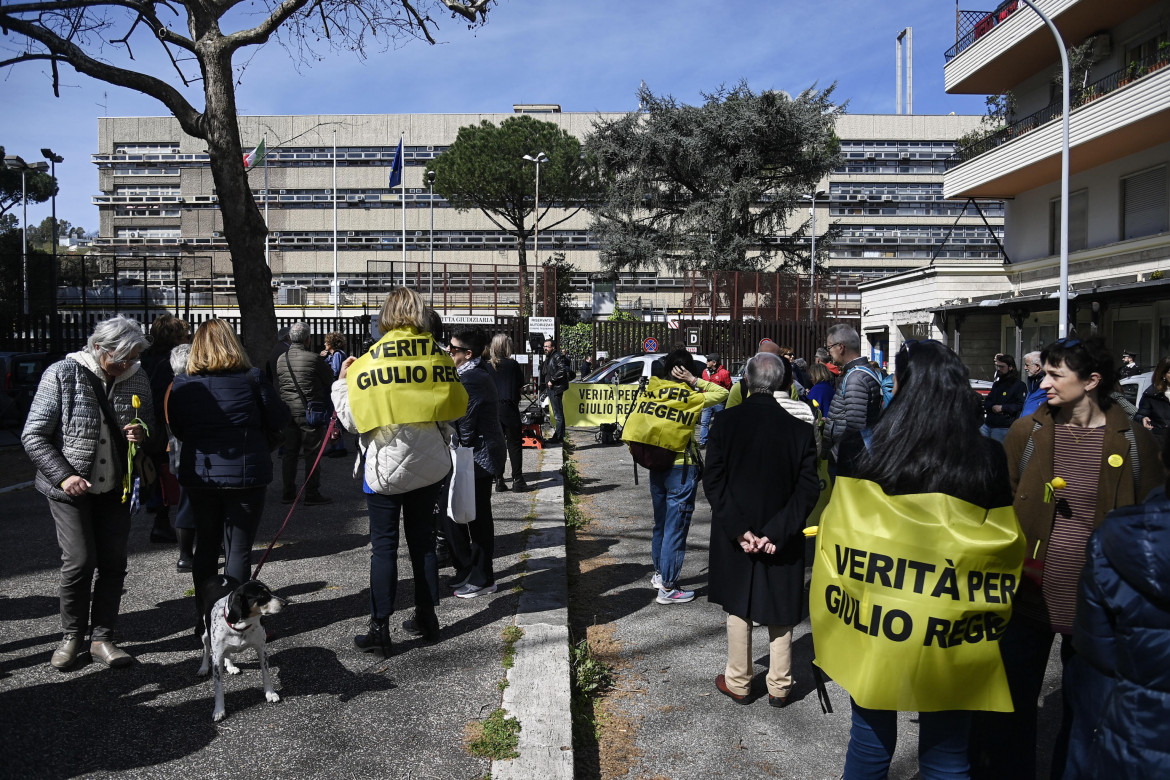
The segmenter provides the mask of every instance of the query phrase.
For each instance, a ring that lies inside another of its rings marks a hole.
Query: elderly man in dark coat
[[[751,646],[752,621],[768,627],[770,660],[767,682],[770,706],[783,707],[793,684],[790,665],[791,630],[803,617],[804,525],[819,496],[813,426],[792,416],[779,405],[772,393],[784,385],[789,366],[778,356],[760,352],[748,362],[744,377],[750,395],[738,406],[724,411],[708,442],[704,488],[712,509],[709,575],[709,601],[721,605],[727,614],[728,659],[725,673],[716,677],[717,690],[741,704],[748,702],[754,667]]]

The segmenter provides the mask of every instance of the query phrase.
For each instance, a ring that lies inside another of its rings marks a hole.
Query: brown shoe
[[[90,647],[90,654],[93,659],[100,661],[110,668],[115,668],[128,666],[133,662],[133,658],[127,653],[118,647],[111,641],[92,641]]]
[[[748,704],[748,694],[737,694],[731,691],[727,686],[725,679],[725,675],[719,674],[715,680],[717,689],[723,694],[731,699],[738,704]]]
[[[80,636],[75,634],[65,634],[61,644],[53,653],[51,659],[51,666],[60,671],[65,671],[70,669],[75,665],[82,640]]]

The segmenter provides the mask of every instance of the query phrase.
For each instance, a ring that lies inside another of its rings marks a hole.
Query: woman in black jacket
[[[1021,380],[1013,356],[998,353],[995,357],[996,378],[990,392],[984,400],[985,422],[982,430],[982,434],[1002,443],[1008,431],[1020,414],[1027,397],[1027,385]]]
[[[1139,422],[1157,438],[1160,444],[1167,440],[1167,432],[1170,427],[1170,357],[1164,357],[1159,362],[1153,373],[1151,385],[1142,396],[1135,419]]]
[[[493,564],[494,548],[494,525],[491,507],[491,491],[493,483],[503,472],[506,457],[504,435],[501,427],[494,373],[489,362],[482,357],[487,343],[486,335],[482,329],[476,327],[457,330],[450,339],[448,349],[469,398],[466,415],[455,422],[461,444],[474,448],[476,518],[467,525],[456,524],[448,516],[444,525],[456,573],[453,585],[457,598],[473,598],[481,594],[496,592]]]
[[[512,489],[517,492],[527,490],[527,485],[523,476],[522,427],[519,409],[523,376],[519,363],[511,357],[513,348],[511,339],[501,332],[492,338],[490,350],[490,362],[495,374],[495,384],[498,397],[500,419],[511,465],[513,483]],[[502,476],[496,479],[497,492],[506,492],[508,488]]]
[[[243,583],[250,578],[251,548],[264,507],[266,490],[273,477],[269,440],[278,438],[291,413],[268,381],[252,366],[233,329],[224,320],[212,319],[200,325],[192,341],[187,375],[175,378],[167,407],[172,434],[182,443],[178,478],[188,495],[196,527],[196,547],[192,569],[200,626],[205,605],[198,603],[201,584],[217,574],[220,544],[225,552],[225,574]]]

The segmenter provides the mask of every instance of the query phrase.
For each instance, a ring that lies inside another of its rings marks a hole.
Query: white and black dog
[[[238,654],[249,647],[254,649],[259,660],[266,700],[275,703],[281,699],[273,687],[268,666],[265,631],[260,624],[260,616],[278,613],[288,601],[277,596],[262,582],[254,579],[242,584],[233,578],[218,576],[206,581],[201,589],[201,603],[211,605],[204,616],[203,655],[198,674],[204,676],[211,672],[213,677],[215,698],[213,720],[218,722],[226,716],[221,675],[224,669],[231,674],[238,674],[240,670],[232,663],[229,656]]]

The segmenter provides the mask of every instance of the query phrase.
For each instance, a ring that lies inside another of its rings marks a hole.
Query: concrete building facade
[[[239,120],[246,149],[266,140],[268,165],[250,170],[250,182],[262,212],[267,206],[272,270],[278,303],[330,304],[335,251],[343,305],[354,306],[376,299],[390,272],[399,278],[403,268],[403,193],[386,182],[399,137],[404,138],[407,281],[425,290],[430,282],[467,285],[467,268],[481,281],[489,270],[497,292],[513,303],[518,299],[516,241],[478,212],[458,212],[427,189],[423,165],[453,142],[460,127],[487,120],[497,124],[518,112],[532,113],[583,139],[598,122],[621,115],[562,111],[557,105],[515,106],[512,114],[342,115],[246,117]],[[844,115],[838,123],[843,163],[821,183],[815,207],[818,235],[835,222],[842,234],[831,253],[828,270],[860,279],[882,276],[942,259],[999,267],[1003,206],[997,201],[982,201],[979,207],[943,199],[943,174],[957,138],[979,125],[978,116]],[[197,283],[212,288],[230,286],[230,262],[203,142],[185,135],[172,117],[99,118],[97,153],[92,156],[98,170],[99,249],[120,255],[195,256],[206,259],[207,277]],[[589,229],[590,215],[583,210],[555,227],[540,230],[540,257],[559,252],[579,270],[572,278],[576,307],[590,308],[592,275],[603,267]],[[663,274],[642,271],[618,276],[617,301],[626,309],[653,311],[676,305],[689,282]],[[541,221],[549,225],[567,215],[553,211]],[[437,271],[430,273],[432,243]],[[336,189],[336,247],[333,233]]]
[[[1058,52],[1053,36],[1036,13],[1021,3],[1008,1],[973,23],[948,54],[945,76],[947,92],[1010,94],[1016,106],[1005,127],[958,150],[948,164],[943,187],[947,199],[994,198],[1005,200],[1005,263],[980,275],[967,264],[944,261],[922,271],[900,274],[862,285],[862,324],[871,344],[888,352],[908,337],[949,339],[978,377],[990,374],[991,356],[998,351],[1020,354],[1055,340],[1058,330],[1060,220],[1061,99]],[[1104,335],[1118,353],[1125,348],[1139,353],[1138,363],[1149,368],[1170,350],[1170,261],[1170,2],[1149,0],[1106,4],[1091,0],[1048,0],[1038,3],[1083,65],[1071,77],[1069,224],[1069,332]]]

